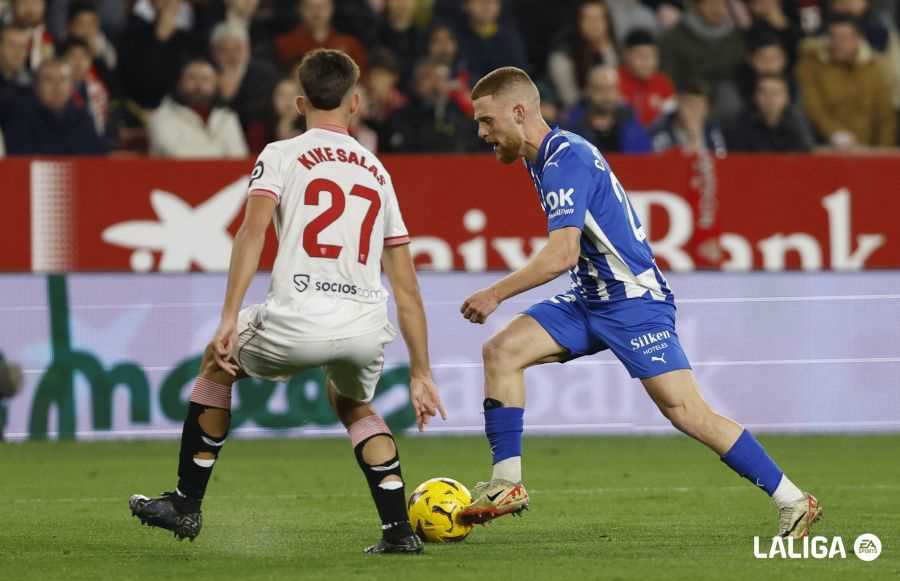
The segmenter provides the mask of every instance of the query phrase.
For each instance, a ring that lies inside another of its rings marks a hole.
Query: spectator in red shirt
[[[334,0],[299,0],[297,4],[302,23],[292,31],[277,37],[275,41],[277,57],[284,68],[289,68],[307,53],[318,48],[336,49],[346,52],[356,63],[364,75],[367,63],[365,48],[355,37],[336,32],[331,25],[334,12]]]
[[[632,106],[640,123],[645,127],[649,127],[664,113],[674,109],[675,101],[675,90],[672,81],[664,74],[659,71],[659,51],[657,43],[651,32],[638,28],[627,35],[625,42],[624,61],[619,71],[620,88],[623,99]]]

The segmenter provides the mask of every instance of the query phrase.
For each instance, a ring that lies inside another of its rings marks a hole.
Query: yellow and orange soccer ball
[[[461,483],[451,478],[439,477],[430,479],[422,483],[412,492],[408,501],[408,512],[412,527],[423,541],[444,543],[462,541],[469,535],[473,527],[460,521],[459,514],[472,500],[469,490]]]

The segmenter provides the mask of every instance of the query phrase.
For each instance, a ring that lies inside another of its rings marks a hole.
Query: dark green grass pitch
[[[360,550],[379,535],[375,512],[346,440],[229,441],[217,466],[204,508],[205,528],[195,543],[176,541],[164,531],[142,527],[128,514],[127,499],[132,492],[154,493],[173,488],[177,448],[176,442],[0,445],[0,580],[223,580],[288,579],[432,580],[683,579],[841,580],[900,579],[900,436],[861,437],[762,437],[764,444],[798,484],[817,494],[827,513],[816,534],[843,537],[848,554],[845,560],[755,560],[752,537],[759,534],[768,549],[776,523],[776,512],[767,496],[729,471],[713,454],[684,437],[630,438],[527,438],[525,469],[533,507],[522,519],[503,518],[457,545],[429,545],[423,557],[363,556]],[[433,476],[451,476],[469,484],[488,475],[488,445],[480,438],[401,438],[405,475],[411,485]],[[877,561],[864,563],[853,555],[852,542],[862,532],[879,534],[885,550]]]

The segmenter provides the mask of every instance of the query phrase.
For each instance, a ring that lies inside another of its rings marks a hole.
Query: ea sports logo
[[[860,560],[868,562],[873,561],[879,557],[882,549],[881,541],[875,534],[865,533],[858,536],[854,543],[854,552]]]

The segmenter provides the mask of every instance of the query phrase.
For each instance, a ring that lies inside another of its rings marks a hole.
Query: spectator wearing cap
[[[741,36],[730,17],[727,0],[695,0],[691,9],[684,13],[679,24],[660,38],[661,70],[669,76],[678,88],[698,81],[709,87],[714,111],[720,118],[728,118],[740,109],[741,104],[734,81],[737,69],[743,58],[743,44]]]
[[[409,87],[416,60],[427,50],[427,39],[425,33],[416,23],[416,0],[386,0],[384,12],[379,21],[376,44],[391,51],[395,56],[398,62],[400,75],[400,86],[405,89]]]
[[[614,67],[599,65],[590,71],[583,101],[565,115],[562,124],[564,128],[580,135],[592,143],[605,153],[647,153],[652,151],[652,145],[648,135],[636,117],[631,107],[622,102],[619,86],[618,72]]]
[[[665,112],[674,109],[675,91],[672,81],[664,74],[659,71],[659,50],[655,39],[649,30],[638,29],[631,32],[625,40],[623,64],[619,67],[619,84],[623,99],[633,108],[641,124],[645,127],[649,127]]]
[[[277,36],[275,40],[276,53],[281,66],[287,69],[302,59],[304,55],[313,50],[321,48],[341,50],[349,55],[365,74],[367,63],[366,52],[359,40],[352,36],[339,33],[332,27],[332,19],[334,15],[334,0],[299,0],[296,4],[302,23],[290,32]]]
[[[826,142],[839,149],[853,149],[866,146],[896,146],[896,117],[893,109],[890,79],[881,60],[872,50],[862,36],[857,22],[851,17],[838,15],[832,18],[827,27],[826,35],[817,41],[809,42],[803,46],[796,72],[802,95],[803,105],[818,135]]]
[[[27,29],[10,25],[0,28],[0,109],[9,106],[9,102],[30,94],[32,79],[27,67],[28,53],[29,33]]]
[[[456,153],[476,150],[481,148],[475,141],[477,134],[472,120],[464,115],[450,98],[449,67],[442,62],[426,59],[417,64],[414,77],[414,93],[409,104],[392,115],[386,124],[384,132],[379,140],[382,151],[415,153],[426,152]]]
[[[154,20],[150,22],[140,15],[132,15],[121,44],[119,73],[125,95],[144,109],[155,109],[176,83],[179,73],[178,65],[188,57],[192,48],[188,34],[180,28],[181,6],[180,0],[153,0]]]
[[[606,2],[602,0],[587,0],[579,5],[577,13],[576,30],[565,35],[566,39],[550,53],[547,65],[548,74],[563,105],[567,108],[574,106],[580,100],[580,90],[587,82],[589,72],[597,65],[618,66],[619,60],[615,35]]]
[[[84,108],[92,116],[97,134],[103,136],[108,135],[110,93],[104,82],[96,75],[93,69],[93,61],[91,49],[85,41],[77,37],[71,37],[61,44],[58,51],[60,58],[70,65],[74,87],[73,100],[77,106]]]
[[[225,21],[214,27],[210,41],[213,60],[219,70],[219,95],[222,101],[238,114],[242,127],[246,130],[254,121],[259,120],[269,105],[274,88],[278,80],[278,73],[275,67],[268,62],[251,57],[250,37],[246,28],[238,24]]]
[[[466,64],[474,82],[493,70],[505,66],[526,67],[526,57],[523,43],[518,33],[511,25],[501,22],[501,0],[465,0],[465,9],[467,17],[466,25],[460,28],[457,35],[461,55]]]
[[[687,153],[708,152],[720,157],[726,155],[726,142],[721,128],[717,122],[710,117],[710,101],[708,89],[702,83],[694,81],[678,88],[678,92],[675,111],[663,115],[651,129],[653,147],[655,151],[662,152],[673,149],[679,149]]]
[[[75,89],[70,65],[62,60],[52,59],[43,62],[36,73],[35,93],[17,101],[10,110],[5,111],[1,123],[8,155],[81,155],[102,154],[108,151],[108,144],[97,134],[93,120],[85,108],[77,106],[73,100]]]
[[[28,48],[27,65],[30,70],[36,70],[44,60],[54,57],[54,40],[45,23],[46,9],[46,0],[10,0],[8,24],[28,31],[29,41]]]
[[[187,62],[183,68],[174,94],[165,97],[160,106],[151,116],[148,128],[151,155],[178,158],[231,158],[244,157],[249,153],[237,114],[218,103],[218,80],[213,65],[205,60],[196,58]]]
[[[460,55],[458,42],[456,36],[451,27],[446,25],[436,24],[430,31],[428,47],[428,58],[446,64],[450,69],[450,97],[465,115],[474,116],[474,109],[471,98],[470,83],[471,76]]]
[[[747,152],[776,152],[783,153],[811,151],[814,145],[812,134],[805,120],[796,108],[791,103],[788,80],[785,76],[774,74],[764,74],[757,77],[752,106],[741,114],[734,125],[726,133],[726,143],[730,151]]]

